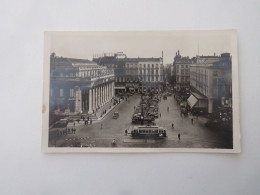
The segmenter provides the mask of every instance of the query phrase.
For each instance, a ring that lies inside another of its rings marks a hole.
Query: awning
[[[191,108],[197,104],[198,102],[198,100],[195,96],[191,95],[190,96],[187,101],[189,105]]]
[[[122,86],[115,86],[115,89],[125,89],[125,87],[124,86],[120,87]]]

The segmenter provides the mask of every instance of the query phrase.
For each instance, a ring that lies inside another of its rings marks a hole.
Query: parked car
[[[119,112],[114,112],[113,117],[113,119],[115,119],[119,118]]]

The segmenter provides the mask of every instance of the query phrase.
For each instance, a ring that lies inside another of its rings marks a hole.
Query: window
[[[74,89],[72,87],[70,90],[70,97],[74,97]]]
[[[61,87],[60,92],[60,97],[63,97],[63,89]]]

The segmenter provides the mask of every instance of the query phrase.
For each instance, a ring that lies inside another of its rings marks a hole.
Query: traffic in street
[[[96,121],[91,124],[87,124],[75,123],[75,130],[77,131],[60,136],[55,141],[56,146],[61,147],[132,147],[147,147],[151,148],[155,147],[164,148],[232,148],[232,133],[231,131],[211,129],[205,126],[207,118],[200,116],[194,116],[190,114],[186,115],[181,114],[181,110],[180,106],[175,99],[175,95],[171,93],[166,93],[163,95],[156,95],[158,98],[158,115],[147,125],[161,127],[167,130],[165,138],[160,139],[145,137],[134,137],[131,131],[136,127],[141,126],[145,126],[148,124],[137,124],[132,120],[134,114],[138,114],[136,111],[140,106],[142,98],[140,94],[135,94],[132,96],[125,96],[118,105],[117,105],[99,121]]]

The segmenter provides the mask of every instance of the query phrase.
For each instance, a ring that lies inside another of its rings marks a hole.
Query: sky
[[[101,55],[104,53],[110,53],[123,52],[129,57],[155,57],[161,57],[163,50],[164,64],[172,63],[175,55],[179,49],[181,56],[188,56],[191,58],[197,55],[215,55],[213,54],[219,55],[222,53],[228,52],[232,54],[232,46],[233,40],[231,31],[225,30],[219,30],[217,31],[104,31],[58,32],[47,32],[46,34],[50,36],[50,53],[55,52],[57,56],[85,59],[92,60],[94,55]]]

